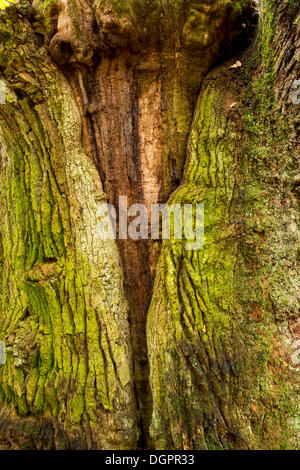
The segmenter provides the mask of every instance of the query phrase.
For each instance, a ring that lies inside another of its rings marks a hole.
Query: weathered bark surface
[[[120,195],[128,197],[128,206],[137,203],[143,203],[149,208],[154,203],[165,202],[180,181],[185,154],[186,143],[200,81],[217,55],[220,44],[224,38],[235,16],[233,9],[217,2],[208,2],[204,5],[194,2],[148,2],[135,1],[131,4],[116,2],[92,2],[72,1],[55,4],[50,7],[51,29],[48,36],[49,48],[55,60],[60,64],[73,88],[83,121],[83,136],[87,152],[97,168],[110,202],[118,208]],[[124,287],[129,304],[134,356],[135,381],[138,401],[145,429],[149,426],[151,401],[148,379],[147,353],[145,332],[146,316],[150,301],[158,247],[146,241],[119,240],[119,246],[124,272]]]
[[[163,244],[152,302],[148,316],[148,342],[153,400],[152,436],[158,448],[214,449],[243,448],[258,449],[294,448],[298,445],[297,422],[299,418],[299,399],[296,386],[298,370],[292,360],[292,346],[300,331],[290,326],[299,324],[299,279],[298,252],[299,194],[297,190],[299,166],[299,109],[291,102],[292,84],[299,74],[299,21],[295,21],[298,11],[297,6],[277,1],[263,2],[258,40],[250,50],[210,73],[202,84],[189,139],[183,181],[170,200],[182,203],[194,202],[205,203],[205,247],[198,252],[185,251],[184,244],[170,241]],[[242,65],[241,69],[229,68],[238,59]]]
[[[235,36],[248,43],[253,21],[253,7],[246,1],[163,1],[21,0],[0,14],[0,67],[2,86],[6,86],[6,102],[0,106],[1,132],[1,290],[0,337],[7,345],[7,364],[0,367],[0,439],[16,448],[137,448],[141,447],[201,449],[224,448],[296,448],[296,367],[291,361],[293,339],[297,338],[299,311],[297,267],[297,140],[299,136],[299,108],[290,102],[292,84],[299,74],[299,19],[295,3],[264,0],[257,39],[253,46],[208,74],[209,70],[235,49]],[[183,242],[114,241],[102,241],[97,234],[97,207],[106,199],[118,207],[118,196],[127,196],[128,203],[197,202],[206,204],[205,246],[201,251],[187,252]],[[242,68],[228,68],[240,59]]]
[[[52,448],[136,448],[139,439],[138,420],[133,376],[131,338],[128,321],[128,308],[123,289],[123,279],[117,246],[101,240],[97,234],[97,209],[100,202],[106,200],[98,173],[83,147],[81,140],[81,118],[71,87],[62,73],[49,59],[34,11],[28,6],[10,9],[7,14],[1,16],[1,33],[4,40],[1,53],[1,66],[5,78],[9,84],[5,105],[1,106],[1,211],[2,267],[1,336],[5,341],[7,349],[7,365],[1,368],[1,392],[0,435],[14,446]]]

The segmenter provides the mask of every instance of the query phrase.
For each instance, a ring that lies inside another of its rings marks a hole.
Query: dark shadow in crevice
[[[234,58],[249,48],[256,37],[258,27],[259,11],[254,3],[244,10],[240,17],[234,32],[227,31],[229,33],[225,35],[226,39],[221,44],[218,57],[212,65],[211,70],[221,65],[222,63]]]

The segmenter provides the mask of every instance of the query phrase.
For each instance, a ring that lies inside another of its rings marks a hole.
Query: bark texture
[[[0,262],[1,284],[0,339],[6,342],[7,364],[0,367],[0,440],[13,448],[186,449],[297,448],[298,438],[297,366],[292,346],[299,337],[299,153],[299,105],[292,102],[293,84],[299,77],[299,9],[295,1],[264,0],[260,6],[260,21],[255,33],[257,10],[249,1],[205,0],[124,1],[110,0],[22,0],[0,12],[0,76],[5,99],[0,106],[1,136],[1,227]],[[108,201],[118,207],[118,196],[127,196],[129,203],[205,203],[205,243],[202,251],[185,251],[185,241],[102,241],[97,232],[99,204]]]
[[[1,131],[1,172],[2,266],[1,335],[5,340],[7,352],[7,365],[1,369],[1,437],[8,440],[12,446],[52,448],[136,448],[139,437],[138,423],[132,366],[132,351],[128,319],[128,308],[123,289],[123,278],[117,247],[97,237],[97,206],[106,199],[97,170],[84,149],[81,142],[82,122],[71,87],[62,73],[49,59],[35,11],[27,5],[10,9],[1,18],[1,33],[4,38],[1,54],[1,66],[10,87],[7,91],[6,104],[1,107],[2,126]]]
[[[297,20],[298,8],[293,2],[263,2],[258,37],[252,48],[236,58],[242,65],[241,69],[229,68],[235,61],[228,62],[209,74],[202,85],[189,138],[183,181],[170,200],[181,203],[194,202],[205,203],[205,247],[199,252],[185,251],[184,244],[173,241],[164,243],[158,267],[154,293],[148,317],[148,341],[153,399],[152,435],[158,448],[215,449],[241,448],[260,449],[293,448],[298,445],[297,422],[299,418],[299,398],[297,394],[298,372],[292,360],[292,345],[300,332],[290,327],[299,323],[298,208],[297,176],[299,169],[299,109],[291,102],[292,84],[299,74],[299,24]]]

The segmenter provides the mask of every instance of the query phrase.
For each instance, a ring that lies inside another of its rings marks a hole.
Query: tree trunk
[[[0,70],[1,194],[0,269],[1,277],[0,338],[6,346],[6,365],[0,365],[0,443],[12,448],[57,449],[295,449],[298,441],[299,401],[297,394],[298,353],[300,336],[299,297],[299,153],[299,103],[296,83],[299,78],[299,10],[295,1],[263,0],[259,8],[247,0],[166,0],[162,1],[72,0],[17,0],[0,13]],[[126,196],[128,205],[143,203],[148,209],[154,203],[205,204],[205,238],[202,250],[187,251],[183,240],[102,240],[98,232],[99,206],[106,201],[118,208],[119,196]]]

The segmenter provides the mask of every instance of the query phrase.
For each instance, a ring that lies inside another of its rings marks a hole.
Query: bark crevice
[[[213,35],[214,21],[221,25],[213,38],[215,44],[210,51],[199,42],[197,51],[191,38],[188,46],[182,44],[184,35],[194,34],[186,19],[182,21],[173,7],[167,14],[174,17],[175,24],[165,23],[164,39],[159,29],[163,24],[157,23],[158,31],[147,38],[151,23],[143,29],[137,28],[126,31],[133,18],[123,16],[107,2],[107,6],[102,9],[96,8],[95,12],[90,8],[81,15],[81,34],[74,35],[74,24],[77,21],[67,4],[58,11],[57,28],[52,30],[49,39],[49,48],[54,58],[61,67],[72,86],[83,119],[83,138],[86,149],[97,167],[109,202],[119,209],[119,195],[128,197],[128,206],[137,203],[143,203],[150,209],[151,204],[164,203],[180,183],[185,159],[186,145],[197,96],[203,75],[207,73],[225,36],[234,35],[227,28],[231,24],[230,9],[219,14],[215,9],[211,19],[209,34]],[[146,441],[152,413],[151,396],[148,379],[149,373],[146,334],[146,317],[152,295],[155,269],[160,244],[147,241],[118,240],[124,275],[124,285],[130,312],[129,318],[133,341],[136,394]],[[67,43],[69,54],[64,53]],[[96,55],[97,63],[92,62]]]

